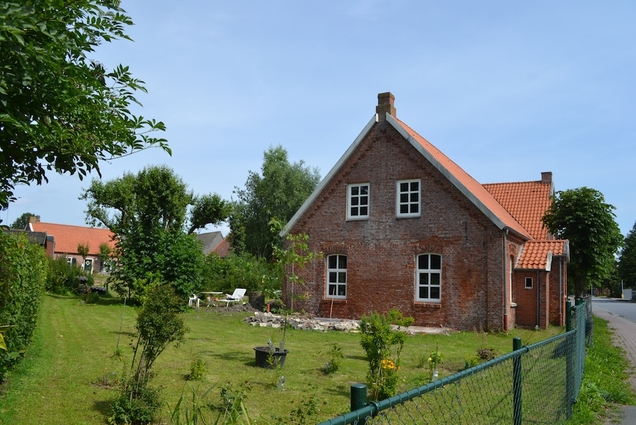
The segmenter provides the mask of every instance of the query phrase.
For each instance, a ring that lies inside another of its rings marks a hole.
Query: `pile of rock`
[[[359,321],[353,320],[339,319],[319,318],[295,315],[291,315],[287,317],[287,322],[293,329],[322,331],[335,330],[347,332],[354,332],[359,330]],[[253,326],[277,328],[283,327],[285,322],[285,316],[276,315],[272,313],[260,312],[256,311],[254,315],[246,318],[245,321]]]

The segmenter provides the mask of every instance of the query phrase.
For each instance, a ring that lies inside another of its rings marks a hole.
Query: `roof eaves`
[[[436,168],[476,206],[500,229],[508,228],[511,231],[522,238],[527,239],[529,235],[523,235],[508,226],[492,211],[454,175],[445,167],[429,152],[409,134],[395,118],[387,113],[386,119],[396,130]]]
[[[374,113],[374,115],[349,147],[334,166],[325,177],[317,186],[312,193],[289,221],[279,235],[283,238],[295,224],[300,217],[301,217],[339,170],[366,136],[374,125],[378,122],[378,115]]]

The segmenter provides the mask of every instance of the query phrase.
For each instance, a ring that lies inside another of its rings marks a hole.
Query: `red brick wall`
[[[304,232],[309,235],[311,248],[324,255],[301,272],[307,284],[301,288],[295,287],[294,292],[309,295],[305,301],[294,300],[294,308],[325,317],[356,318],[373,311],[386,312],[396,307],[406,315],[414,317],[418,326],[447,326],[459,329],[500,329],[504,328],[503,287],[503,233],[388,123],[382,121],[375,126],[292,229],[291,233]],[[441,303],[415,303],[415,256],[422,253],[442,254],[442,290]],[[397,219],[395,214],[396,180],[421,178],[422,214],[420,218]],[[325,298],[326,258],[328,254],[344,254],[348,256],[347,300],[333,300]],[[346,221],[347,183],[370,183],[370,218],[366,220]],[[289,306],[289,288],[286,283],[284,290]],[[519,242],[508,236],[508,243],[517,246]],[[514,325],[514,312],[508,318]]]

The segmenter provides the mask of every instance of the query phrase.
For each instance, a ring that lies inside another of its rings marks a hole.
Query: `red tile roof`
[[[549,272],[552,256],[566,256],[569,260],[569,244],[567,240],[533,240],[525,243],[522,248],[522,251],[517,262],[516,269],[522,269],[545,270]]]
[[[433,158],[428,158],[443,174],[474,203],[483,211],[488,214],[493,221],[499,221],[503,226],[507,227],[521,236],[530,239],[531,235],[482,185],[438,149],[403,122],[395,117],[387,118],[387,121],[392,122],[393,120],[407,132],[424,150],[423,154],[427,154]]]
[[[226,257],[229,253],[231,246],[227,238],[225,238],[211,251],[217,254],[221,257]]]
[[[29,224],[31,231],[41,232],[45,232],[49,235],[54,237],[55,243],[55,253],[70,253],[77,254],[77,248],[80,243],[89,245],[89,255],[96,256],[100,254],[100,245],[106,243],[113,249],[114,243],[112,239],[113,233],[108,229],[49,223],[37,221]]]
[[[531,181],[529,182],[503,183],[483,184],[484,188],[529,232],[533,239],[548,239],[548,233],[542,222],[542,217],[549,208],[551,204],[551,200],[552,184],[539,181]]]

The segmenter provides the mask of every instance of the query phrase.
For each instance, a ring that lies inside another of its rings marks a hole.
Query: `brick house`
[[[553,239],[542,226],[541,218],[550,204],[550,196],[554,191],[551,172],[542,173],[539,181],[482,185],[430,143],[397,118],[392,93],[378,94],[376,114],[283,230],[282,235],[300,233],[309,234],[310,250],[322,253],[322,257],[299,272],[306,283],[301,287],[285,282],[283,286],[284,301],[288,306],[294,293],[294,309],[325,317],[358,319],[364,313],[383,312],[396,308],[422,326],[443,326],[459,329],[509,330],[515,326],[546,328],[548,324],[563,325],[567,285],[568,241]]]
[[[46,235],[46,243],[45,247],[48,255],[54,258],[65,257],[70,264],[76,264],[84,268],[85,271],[92,272],[104,272],[104,266],[101,261],[100,252],[100,245],[107,244],[111,249],[114,249],[113,233],[108,229],[50,223],[42,222],[35,217],[31,217],[26,230],[29,232],[35,232]],[[78,252],[78,246],[80,243],[84,245],[88,245],[89,250],[88,255],[85,260]]]

